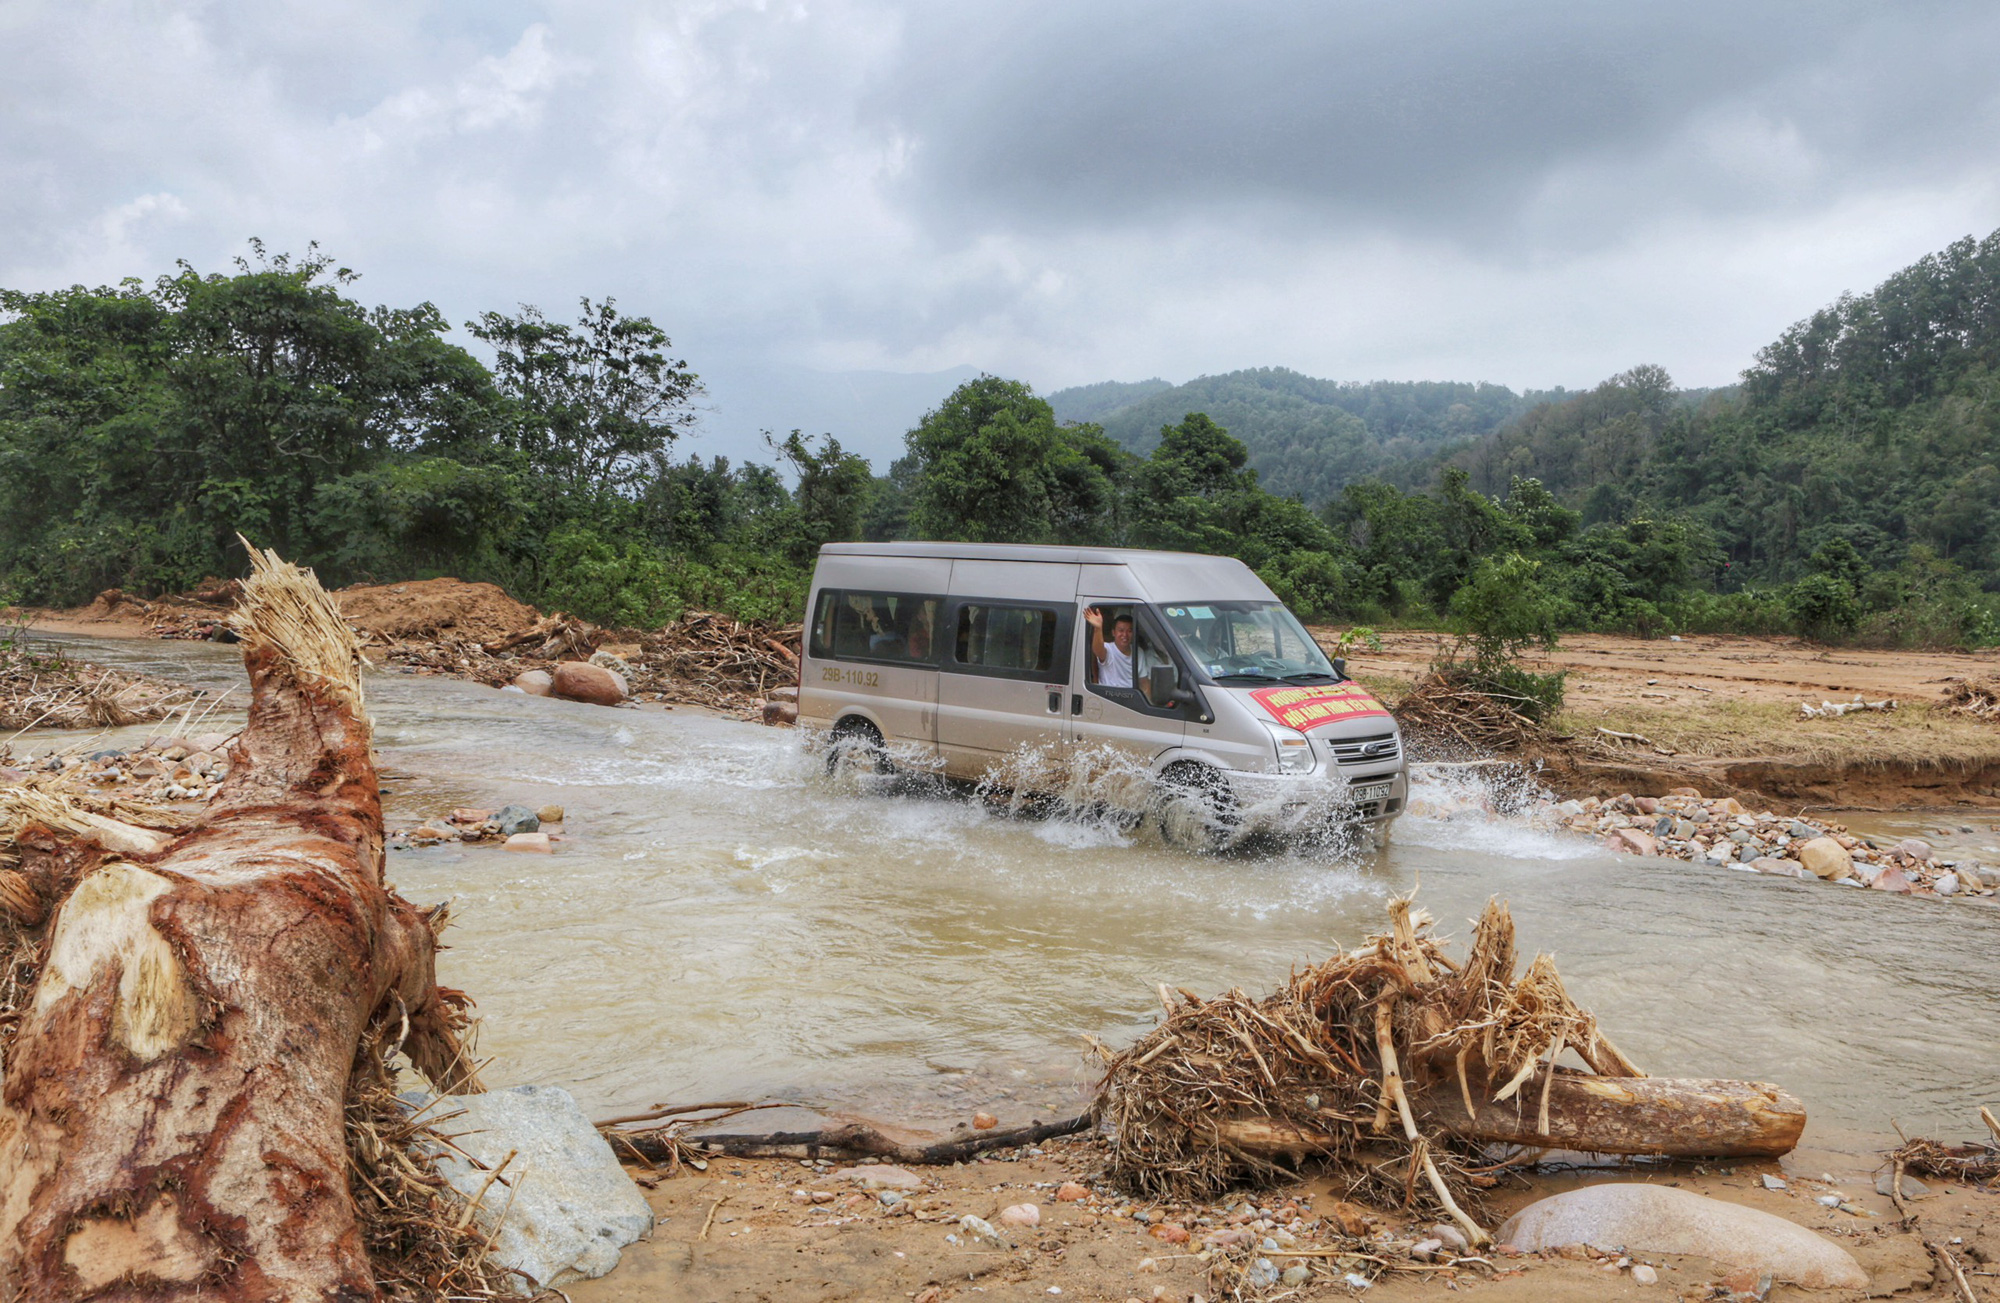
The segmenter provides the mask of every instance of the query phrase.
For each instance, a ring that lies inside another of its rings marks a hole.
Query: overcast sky
[[[1279,364],[1331,379],[1484,379],[1517,387],[1584,386],[1639,362],[1661,363],[1684,385],[1726,384],[1784,326],[1845,290],[1862,291],[1929,250],[2000,225],[2000,5],[1984,2],[1477,3],[1185,2],[665,3],[377,0],[187,4],[3,0],[0,25],[0,285],[32,289],[161,273],[177,258],[222,271],[250,235],[297,252],[311,241],[364,276],[356,289],[371,302],[435,301],[453,320],[527,301],[559,314],[584,293],[654,316],[694,366],[740,386],[771,367],[924,372],[971,366],[1053,387]]]

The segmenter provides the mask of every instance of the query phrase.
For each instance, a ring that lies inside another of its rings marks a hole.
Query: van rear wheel
[[[1240,819],[1235,798],[1225,778],[1212,767],[1192,761],[1171,766],[1160,778],[1156,814],[1157,824],[1163,841],[1181,850],[1207,854],[1224,848],[1234,836]]]
[[[828,774],[834,774],[844,767],[851,767],[865,773],[887,774],[892,768],[881,733],[871,722],[857,717],[847,717],[838,722],[832,731],[826,763]]]

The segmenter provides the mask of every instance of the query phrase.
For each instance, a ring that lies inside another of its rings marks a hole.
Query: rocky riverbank
[[[1623,794],[1604,801],[1595,797],[1561,802],[1550,807],[1549,816],[1570,831],[1599,837],[1610,850],[1638,856],[1661,856],[1774,875],[1812,879],[1898,894],[1960,899],[1991,898],[2000,890],[2000,864],[1940,856],[1929,842],[1915,837],[1888,843],[1851,833],[1843,823],[1750,810],[1734,797],[1708,799],[1692,788],[1679,788],[1660,798]]]

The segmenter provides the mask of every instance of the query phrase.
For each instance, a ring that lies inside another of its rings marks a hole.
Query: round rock
[[[1556,1195],[1527,1206],[1499,1228],[1496,1238],[1530,1252],[1583,1242],[1599,1249],[1700,1256],[1731,1267],[1751,1269],[1811,1289],[1863,1289],[1869,1276],[1847,1250],[1805,1228],[1772,1214],[1669,1187],[1635,1183],[1606,1183]]]

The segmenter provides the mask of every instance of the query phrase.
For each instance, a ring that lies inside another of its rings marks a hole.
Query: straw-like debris
[[[200,690],[151,680],[104,668],[70,656],[56,643],[34,643],[26,626],[15,626],[0,633],[0,731],[23,732],[33,728],[69,729],[114,727],[168,718],[205,697]]]
[[[1155,1031],[1111,1060],[1100,1104],[1115,1136],[1109,1175],[1128,1189],[1181,1200],[1205,1200],[1235,1186],[1276,1178],[1285,1166],[1311,1159],[1332,1164],[1361,1201],[1412,1204],[1452,1216],[1480,1243],[1478,1188],[1492,1184],[1489,1162],[1445,1128],[1419,1121],[1424,1100],[1412,1103],[1412,1091],[1460,1091],[1469,1116],[1475,1094],[1538,1106],[1521,1088],[1569,1047],[1599,1074],[1627,1078],[1644,1076],[1602,1035],[1593,1016],[1570,1000],[1552,962],[1541,956],[1517,979],[1513,923],[1504,905],[1488,904],[1464,964],[1453,963],[1430,932],[1431,921],[1400,898],[1390,906],[1391,929],[1355,950],[1297,972],[1275,994],[1255,1000],[1236,990],[1212,999],[1161,990],[1167,1016]],[[1541,1072],[1539,1105],[1546,1134],[1550,1072]]]
[[[432,1126],[427,1110],[413,1110],[397,1093],[397,1060],[409,1028],[406,1020],[380,1019],[365,1032],[347,1094],[346,1121],[351,1187],[370,1260],[383,1296],[398,1303],[427,1303],[436,1299],[483,1300],[512,1293],[511,1273],[488,1260],[493,1238],[476,1223],[476,1207],[455,1194],[436,1170],[435,1156],[453,1147],[449,1137]],[[454,1015],[455,1031],[466,1032],[468,1000],[459,992],[440,989]]]
[[[1983,1143],[1952,1145],[1929,1139],[1917,1138],[1908,1141],[1888,1155],[1890,1162],[1905,1170],[1922,1176],[1974,1185],[1984,1185],[2000,1179],[2000,1146]]]

